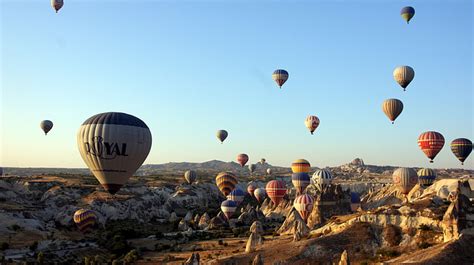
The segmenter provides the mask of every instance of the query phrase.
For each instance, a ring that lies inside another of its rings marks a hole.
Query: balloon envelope
[[[391,98],[393,99],[388,99],[384,101],[382,105],[382,109],[385,114],[389,119],[393,124],[395,120],[399,115],[400,115],[403,110],[403,104],[401,100],[395,99]]]
[[[230,192],[230,193],[227,197],[227,199],[234,201],[237,203],[237,206],[241,204],[245,197],[245,192],[238,188],[235,188],[234,190]]]
[[[192,184],[197,178],[197,173],[193,170],[189,170],[185,172],[184,177],[186,181],[190,184]]]
[[[74,214],[73,219],[75,223],[81,232],[84,232],[92,230],[97,221],[96,213],[90,210],[82,209],[78,209]]]
[[[261,188],[257,188],[256,190],[255,188],[254,195],[255,197],[259,203],[262,203],[264,200],[267,194],[266,193],[265,189]]]
[[[300,215],[305,222],[306,222],[313,209],[314,201],[313,197],[307,194],[303,194],[298,196],[295,200],[293,205]]]
[[[460,138],[453,140],[450,145],[451,149],[451,150],[461,163],[463,166],[464,161],[465,161],[472,151],[473,146],[472,142],[468,139],[464,138]]]
[[[267,168],[266,172],[267,172],[268,175],[271,175],[272,173],[272,169],[271,168]]]
[[[310,171],[310,164],[307,160],[303,159],[298,159],[292,163],[291,168],[293,173],[299,173],[306,172],[306,173]]]
[[[254,196],[254,192],[256,188],[255,184],[254,183],[250,183],[249,185],[248,183],[247,190],[247,191],[250,195],[251,196],[253,197]]]
[[[216,177],[216,184],[218,188],[223,194],[225,196],[229,195],[229,194],[235,187],[238,182],[236,177],[233,173],[229,172],[220,172]]]
[[[404,90],[405,91],[407,86],[409,85],[414,78],[415,74],[414,70],[412,67],[408,66],[400,66],[395,69],[393,73],[393,76],[395,80]]]
[[[307,127],[311,134],[313,134],[317,127],[319,126],[320,122],[319,118],[315,116],[311,116],[311,115],[307,117],[305,121],[305,126]]]
[[[418,183],[418,176],[416,172],[416,171],[411,168],[398,168],[398,169],[394,171],[393,176],[392,175],[394,184],[398,186],[403,194],[408,194],[413,187]]]
[[[273,80],[277,83],[280,88],[281,88],[284,83],[288,80],[289,75],[287,71],[282,69],[278,69],[274,71],[272,75]]]
[[[242,167],[246,164],[249,159],[248,155],[246,154],[239,154],[237,157],[237,161]]]
[[[333,177],[330,171],[326,169],[319,169],[315,171],[312,177],[313,182],[317,185],[330,185],[332,181]]]
[[[266,191],[269,197],[275,205],[278,205],[286,193],[286,191],[287,191],[285,182],[277,180],[272,180],[267,183],[266,187]]]
[[[310,178],[309,174],[305,172],[300,172],[302,173],[293,173],[292,176],[292,183],[294,186],[297,192],[297,194],[302,194],[306,188],[310,183]]]
[[[221,203],[221,209],[224,214],[228,220],[230,219],[236,210],[237,208],[237,203],[234,201],[230,200],[226,200]]]
[[[266,159],[265,158],[261,158],[260,162],[262,165],[266,163]]]
[[[216,134],[216,136],[219,140],[222,144],[223,142],[227,137],[228,135],[228,132],[225,130],[218,130]]]
[[[40,127],[44,132],[46,136],[47,134],[50,130],[51,130],[53,126],[53,122],[49,120],[44,120],[40,122]]]
[[[433,160],[440,151],[444,145],[445,141],[444,137],[439,133],[434,131],[429,131],[421,134],[418,139],[418,144],[421,149],[430,160],[430,163],[434,162],[433,161]]]
[[[254,164],[249,164],[248,167],[250,172],[253,173],[255,171],[256,167],[256,165]]]
[[[95,115],[86,120],[81,126],[77,134],[77,142],[79,151],[84,161],[97,179],[109,193],[114,194],[120,189],[142,164],[148,155],[151,148],[152,140],[151,132],[146,124],[138,118],[128,114],[115,112],[108,112]]]
[[[361,205],[361,201],[359,193],[355,192],[351,192],[351,209],[353,212],[357,211],[357,210],[360,206]]]
[[[64,3],[63,4],[63,0],[51,0],[51,4],[52,8],[56,11],[56,13],[61,9]]]
[[[407,23],[408,24],[411,19],[412,19],[415,14],[415,10],[414,8],[410,6],[407,6],[402,8],[400,13],[402,17]]]
[[[422,168],[424,169],[420,169],[417,173],[420,186],[424,187],[425,188],[433,184],[436,178],[436,174],[435,170],[428,168]]]

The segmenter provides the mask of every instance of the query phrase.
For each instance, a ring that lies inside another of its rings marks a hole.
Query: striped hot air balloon
[[[246,164],[249,159],[248,155],[246,154],[242,154],[244,153],[240,154],[237,157],[237,161],[241,166],[242,167]]]
[[[197,173],[193,170],[189,170],[185,172],[184,177],[186,181],[190,184],[192,184],[197,178]]]
[[[295,200],[293,205],[304,221],[306,222],[313,209],[314,201],[313,197],[307,194],[303,194],[298,196]]]
[[[292,163],[291,168],[293,173],[307,173],[309,172],[311,168],[310,164],[307,160],[303,159],[298,159]]]
[[[357,210],[360,206],[361,205],[361,201],[359,193],[355,192],[351,192],[350,197],[351,195],[351,209],[353,212],[357,211]]]
[[[409,22],[413,17],[415,14],[415,10],[414,8],[410,6],[407,6],[402,8],[400,13],[403,19],[409,24]]]
[[[237,206],[241,204],[245,197],[245,192],[238,188],[235,188],[234,190],[230,192],[230,193],[227,197],[228,200],[231,200],[236,202],[237,204]]]
[[[40,128],[42,129],[45,134],[46,136],[47,134],[53,127],[53,122],[49,120],[42,120],[40,124]]]
[[[150,151],[152,142],[151,132],[146,124],[138,118],[128,114],[115,112],[108,112],[95,115],[86,120],[81,126],[77,134],[77,142],[80,153],[84,161],[94,175],[106,190],[111,194],[115,194],[119,190],[144,162]]]
[[[287,71],[282,69],[278,69],[274,71],[272,75],[273,80],[277,83],[280,88],[281,88],[284,83],[288,80],[289,75]]]
[[[225,196],[229,195],[232,190],[234,190],[235,187],[238,182],[236,177],[233,173],[229,172],[220,172],[216,177],[216,184],[218,188],[222,193]]]
[[[254,196],[254,192],[257,187],[256,186],[254,183],[249,183],[247,187],[247,191],[250,195],[252,197]]]
[[[414,70],[412,67],[408,66],[400,66],[395,69],[393,73],[393,76],[395,80],[404,90],[405,91],[407,86],[409,85],[414,78],[415,74]]]
[[[403,194],[408,194],[413,187],[418,183],[418,176],[416,171],[411,168],[399,168],[393,172],[393,181],[396,186],[398,186]]]
[[[433,160],[440,151],[444,145],[445,141],[444,137],[439,133],[434,131],[429,131],[421,134],[418,139],[418,144],[421,149],[430,160],[430,163],[433,163]]]
[[[51,0],[51,5],[53,9],[54,9],[57,14],[58,12],[63,6],[64,5],[63,0]]]
[[[310,183],[310,177],[308,173],[303,172],[301,173],[293,173],[292,176],[292,182],[297,192],[297,194],[303,194],[303,193],[306,188]]]
[[[424,169],[420,169],[417,173],[420,186],[424,187],[424,188],[428,187],[433,184],[436,178],[436,174],[435,170],[428,168],[422,168]]]
[[[278,205],[286,193],[287,191],[286,186],[284,181],[276,180],[272,180],[267,183],[266,187],[266,191],[269,197],[275,205]]]
[[[332,181],[333,177],[330,171],[326,169],[318,169],[320,170],[316,170],[313,175],[312,178],[313,183],[317,185],[330,185]]]
[[[216,136],[221,143],[222,144],[227,137],[228,136],[228,132],[225,130],[218,130],[216,134]]]
[[[236,210],[237,208],[237,203],[234,201],[230,200],[226,200],[221,203],[221,209],[228,221],[230,219]]]
[[[465,159],[469,156],[472,151],[473,146],[472,142],[468,139],[464,138],[459,138],[452,141],[450,147],[451,145],[451,150],[461,163],[463,166]]]
[[[97,219],[96,215],[93,211],[84,209],[78,209],[74,214],[73,219],[75,223],[81,232],[86,232],[92,230],[92,229],[96,223]]]
[[[254,195],[255,197],[259,203],[262,203],[264,201],[267,194],[265,189],[263,188],[257,188],[256,190],[255,188]]]
[[[320,123],[319,117],[310,115],[306,118],[305,123],[305,125],[309,130],[311,134],[313,134],[315,130],[316,130]]]
[[[390,120],[393,124],[396,118],[400,115],[403,110],[403,102],[397,99],[392,98],[384,101],[382,105],[382,109],[385,114]]]

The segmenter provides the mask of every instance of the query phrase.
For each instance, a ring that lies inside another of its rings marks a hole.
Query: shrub
[[[432,227],[428,225],[425,224],[421,224],[418,229],[422,230],[423,231],[431,231],[432,229]]]
[[[37,259],[36,260],[38,264],[42,265],[44,262],[44,256],[43,252],[39,252],[37,256]]]
[[[383,235],[384,239],[388,242],[390,246],[395,246],[399,245],[402,239],[402,234],[401,230],[398,226],[392,225],[388,225],[384,228]]]
[[[6,242],[2,242],[0,245],[0,250],[5,250],[9,248],[9,244]]]
[[[34,241],[32,245],[29,246],[29,248],[31,251],[35,251],[36,250],[38,246],[38,242],[36,241]]]

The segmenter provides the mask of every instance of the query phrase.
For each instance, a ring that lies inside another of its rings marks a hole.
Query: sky
[[[97,113],[113,111],[129,113],[145,121],[152,133],[153,144],[145,164],[173,162],[201,162],[214,159],[232,162],[239,153],[247,153],[252,164],[264,157],[272,165],[289,166],[294,159],[305,158],[314,166],[338,166],[360,156],[366,164],[441,168],[462,167],[449,148],[449,143],[456,138],[473,138],[474,109],[473,82],[473,4],[471,0],[437,1],[356,1],[265,1],[236,0],[222,1],[163,1],[143,0],[97,1],[67,0],[57,15],[46,0],[1,0],[1,75],[0,164],[9,167],[86,167],[77,149],[76,134],[83,121]],[[418,135],[431,129],[442,133],[447,141],[432,165],[417,145]],[[417,74],[405,93],[393,79],[392,72],[399,65],[411,65]],[[403,100],[404,109],[393,126],[381,110],[381,104],[387,97]],[[286,69],[291,76],[280,91],[270,76],[276,68]],[[317,115],[322,122],[313,136],[304,125],[306,115]],[[411,4],[417,11],[409,25],[400,17],[400,8]],[[38,126],[42,119],[53,120],[54,127],[46,137]],[[220,145],[214,134],[220,129],[226,129],[230,134],[224,144]],[[463,168],[474,169],[474,159],[472,153]]]

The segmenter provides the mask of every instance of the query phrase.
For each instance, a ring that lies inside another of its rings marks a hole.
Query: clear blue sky
[[[159,163],[178,161],[234,160],[237,153],[246,152],[254,163],[264,156],[271,164],[287,166],[296,158],[306,158],[315,166],[336,166],[361,156],[368,164],[414,166],[460,167],[459,161],[452,155],[448,144],[455,138],[464,137],[473,139],[473,1],[328,1],[96,1],[66,0],[63,9],[56,15],[47,1],[25,1],[1,0],[1,87],[1,162],[2,166],[61,167],[85,167],[76,147],[76,132],[83,121],[98,112],[119,111],[137,116],[147,123],[153,134],[152,150],[145,163]],[[446,144],[432,166],[417,145],[417,135],[426,130],[436,130],[445,136]],[[381,111],[382,100],[393,97],[401,99],[406,106],[393,126]],[[417,75],[405,93],[393,79],[392,72],[397,65],[411,65]],[[280,91],[270,76],[275,68],[284,68],[291,74],[288,81]],[[309,113],[320,117],[321,123],[313,137],[305,128],[304,120]],[[417,13],[408,26],[400,16],[400,9],[406,5],[414,6]],[[56,125],[46,138],[39,127],[41,119],[51,119]],[[222,146],[214,136],[217,129],[227,129],[230,135]],[[472,154],[464,168],[474,168]]]

